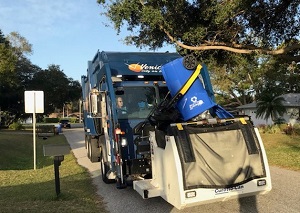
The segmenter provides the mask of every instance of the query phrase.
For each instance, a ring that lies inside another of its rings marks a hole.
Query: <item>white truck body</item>
[[[266,154],[260,135],[257,129],[255,127],[255,133],[259,142],[260,152],[263,162],[262,162],[265,172],[265,176],[251,180],[245,183],[230,187],[220,187],[210,188],[196,187],[192,189],[185,189],[184,185],[183,174],[182,160],[180,157],[174,136],[167,136],[165,149],[160,148],[157,144],[155,137],[155,132],[150,133],[152,168],[152,179],[138,180],[134,182],[133,187],[144,199],[154,197],[160,196],[178,209],[182,209],[188,207],[220,201],[226,201],[230,199],[236,199],[242,197],[251,196],[268,193],[272,188],[269,167]]]

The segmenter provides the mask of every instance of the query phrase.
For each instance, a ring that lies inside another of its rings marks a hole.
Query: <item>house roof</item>
[[[300,107],[300,93],[290,93],[286,94],[279,96],[282,97],[286,100],[283,103],[284,106],[289,107]]]
[[[256,107],[256,103],[254,100],[254,102],[244,105],[237,107],[237,109],[255,109]]]
[[[281,104],[286,107],[300,107],[300,93],[288,93],[283,95],[279,96],[282,97],[286,100]],[[255,109],[256,107],[256,103],[254,100],[254,102],[244,105],[237,107],[237,109]]]

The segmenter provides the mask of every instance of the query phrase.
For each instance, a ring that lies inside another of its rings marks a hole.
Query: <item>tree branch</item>
[[[298,61],[300,61],[300,55],[295,56],[291,56],[285,55],[288,53],[294,50],[300,50],[300,43],[294,44],[274,50],[265,48],[261,48],[253,45],[245,45],[237,44],[233,42],[231,43],[217,42],[205,41],[206,44],[195,46],[193,46],[187,45],[179,41],[174,37],[170,34],[170,32],[166,30],[162,24],[160,24],[159,27],[167,36],[170,40],[171,42],[184,49],[192,50],[197,51],[218,50],[223,50],[236,53],[243,54],[253,54],[251,53],[279,56],[277,55],[283,56],[289,60]],[[139,0],[141,5],[145,7],[144,1],[140,0]]]
[[[229,90],[229,93],[235,98],[233,99],[237,99],[236,100],[241,107],[243,104],[237,96],[232,90]]]
[[[265,48],[261,48],[251,45],[241,45],[232,43],[228,44],[215,42],[210,42],[206,41],[206,43],[210,43],[209,45],[205,45],[193,46],[186,45],[181,42],[177,40],[172,36],[170,34],[168,31],[161,27],[171,41],[180,47],[184,48],[185,49],[202,51],[211,50],[223,50],[241,54],[249,54],[254,53],[270,55],[283,55],[294,50],[300,49],[300,44],[295,44],[278,49],[274,50],[267,49]],[[300,61],[300,56],[289,56],[285,55],[284,57],[285,57],[291,60]]]

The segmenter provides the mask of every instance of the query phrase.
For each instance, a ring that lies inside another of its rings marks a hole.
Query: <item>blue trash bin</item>
[[[57,134],[62,133],[62,123],[61,125],[60,123],[55,126],[57,129],[57,133],[59,133]]]
[[[198,77],[194,82],[189,89],[177,103],[176,105],[182,116],[185,122],[186,121],[200,114],[216,105],[209,97],[200,79]],[[183,58],[179,58],[166,64],[162,66],[162,73],[167,83],[167,86],[171,94],[173,98],[176,94],[182,87],[190,77],[193,73],[193,70],[187,70],[183,65]]]
[[[228,112],[216,103],[210,98],[201,81],[198,77],[191,86],[187,92],[179,100],[176,105],[182,116],[185,122],[186,121],[202,113],[208,109],[212,115],[222,119],[225,118],[233,118],[232,114]],[[172,97],[174,97],[191,76],[194,72],[186,69],[183,65],[183,58],[179,58],[166,64],[162,66],[162,73],[166,81]]]

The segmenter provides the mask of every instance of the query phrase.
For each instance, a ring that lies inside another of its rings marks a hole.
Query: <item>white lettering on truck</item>
[[[215,194],[218,195],[216,194],[221,194],[228,193],[234,191],[239,191],[243,189],[245,187],[242,185],[237,186],[228,188],[225,188],[215,189]]]

